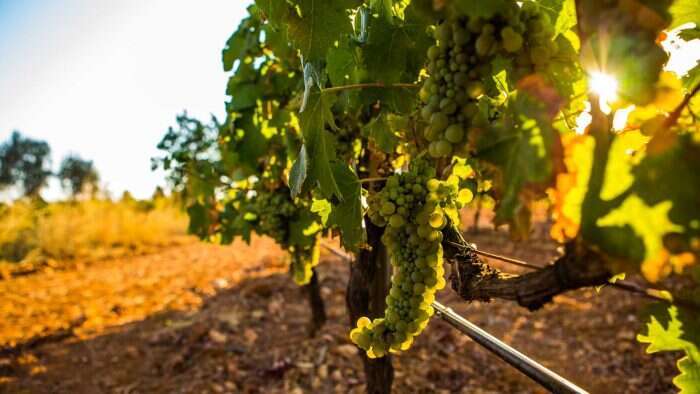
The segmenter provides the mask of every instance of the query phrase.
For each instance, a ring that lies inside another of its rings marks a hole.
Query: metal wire
[[[456,313],[451,308],[447,307],[436,301],[431,304],[436,311],[436,315],[461,332],[468,336],[478,344],[490,351],[516,369],[540,385],[554,393],[566,393],[583,394],[588,392],[533,360],[500,340]]]
[[[352,260],[349,256],[344,253],[339,251],[335,248],[324,243],[321,243],[321,246],[332,254],[333,254],[338,257],[347,261],[351,261]]]
[[[431,303],[437,316],[461,332],[468,336],[478,344],[491,352],[514,368],[553,393],[580,394],[587,394],[585,390],[545,367],[500,340],[437,301]],[[616,288],[641,295],[650,298],[669,302],[668,300],[652,293],[647,289],[639,287],[635,284],[618,281],[609,285]],[[531,269],[541,269],[542,267],[519,260],[487,252],[479,251],[474,248],[477,253],[509,263]],[[333,254],[347,261],[352,260],[348,255],[322,242],[323,247]]]

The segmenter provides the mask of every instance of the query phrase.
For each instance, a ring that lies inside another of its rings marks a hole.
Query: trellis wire
[[[451,309],[434,300],[432,305],[436,312],[436,315],[483,347],[490,351],[510,365],[542,386],[555,393],[582,394],[587,392],[508,345],[456,313]],[[352,260],[349,256],[322,242],[324,248],[333,254],[347,261]]]
[[[459,315],[450,308],[445,306],[435,300],[432,305],[436,312],[436,315],[461,332],[468,336],[478,344],[493,353],[501,359],[543,387],[554,393],[573,393],[578,394],[587,393],[587,391],[581,388],[511,347],[481,328]]]

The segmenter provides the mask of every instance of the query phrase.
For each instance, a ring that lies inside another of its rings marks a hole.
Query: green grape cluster
[[[285,244],[288,238],[288,224],[292,218],[296,213],[297,208],[288,191],[283,189],[273,190],[262,190],[259,187],[256,191],[256,196],[252,200],[251,211],[257,216],[256,227],[256,232],[274,239],[279,244]]]
[[[309,210],[309,206],[304,204],[300,201],[296,202],[292,199],[289,189],[285,187],[279,187],[270,189],[266,187],[266,182],[257,182],[256,193],[255,197],[251,199],[249,209],[255,215],[254,228],[258,234],[270,237],[289,252],[291,257],[290,273],[297,284],[304,285],[309,282],[313,273],[313,268],[318,265],[320,254],[320,243],[318,237],[318,233],[309,235],[313,239],[305,240],[301,245],[291,242],[290,225],[304,210]],[[298,234],[296,238],[301,238]]]
[[[436,44],[428,49],[428,72],[430,77],[426,79],[418,95],[424,105],[421,110],[421,118],[429,124],[424,130],[423,137],[429,142],[428,149],[429,155],[436,158],[456,155],[465,158],[469,151],[468,136],[474,129],[486,126],[478,116],[479,109],[477,104],[480,96],[498,93],[487,91],[487,83],[494,75],[492,63],[498,57],[512,62],[513,66],[511,78],[516,81],[525,76],[545,67],[550,60],[557,55],[559,50],[557,42],[553,40],[554,32],[552,22],[546,14],[540,12],[527,1],[522,8],[514,4],[507,13],[495,15],[488,19],[463,17],[445,22],[437,26],[434,32]]]
[[[435,169],[416,161],[409,172],[390,176],[382,190],[370,198],[369,215],[375,224],[386,227],[382,240],[386,246],[394,269],[391,288],[386,300],[387,306],[384,317],[371,320],[366,317],[359,318],[356,328],[351,331],[350,337],[353,342],[365,351],[370,358],[381,357],[390,351],[408,350],[416,336],[425,328],[434,311],[431,305],[435,298],[435,292],[445,287],[442,241],[442,229],[449,223],[445,211],[457,209],[462,205],[456,201],[458,192],[456,185],[435,179]]]

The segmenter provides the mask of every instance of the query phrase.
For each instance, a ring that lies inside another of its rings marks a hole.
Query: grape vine
[[[690,393],[700,389],[692,377],[700,375],[700,343],[680,333],[699,331],[698,314],[672,299],[699,299],[700,209],[699,66],[674,73],[662,44],[669,29],[684,28],[680,39],[695,37],[700,17],[693,1],[551,0],[534,1],[414,0],[407,1],[341,0],[325,3],[302,0],[256,1],[221,53],[225,71],[230,72],[226,120],[203,132],[202,125],[167,134],[160,147],[169,154],[160,162],[185,194],[193,233],[224,244],[238,237],[249,240],[252,232],[271,237],[291,253],[294,280],[306,284],[318,260],[320,236],[338,236],[342,246],[356,257],[348,287],[348,306],[353,320],[349,339],[361,348],[369,392],[385,393],[391,389],[391,354],[408,350],[414,337],[425,329],[433,313],[430,303],[446,282],[444,262],[451,263],[450,284],[466,302],[502,298],[536,310],[560,292],[604,284],[620,272],[657,282],[680,275],[690,278],[682,289],[669,296],[670,304],[653,310],[640,341],[650,344],[649,351],[678,350],[685,352],[675,384]],[[495,209],[494,226],[506,226],[514,238],[528,239],[535,203],[548,206],[552,237],[565,248],[553,264],[521,276],[503,275],[478,257],[459,231],[459,209],[475,198]],[[381,256],[384,245],[390,258],[392,275]]]

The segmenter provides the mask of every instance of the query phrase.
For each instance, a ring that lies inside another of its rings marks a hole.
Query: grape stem
[[[670,127],[676,124],[683,110],[686,106],[690,110],[689,104],[694,95],[700,91],[700,84],[698,84],[687,94],[685,96],[683,100],[670,114],[666,121],[666,127]]]
[[[325,93],[337,92],[341,91],[362,89],[373,88],[408,88],[413,89],[421,87],[419,84],[411,83],[398,83],[388,84],[381,82],[373,82],[369,83],[363,83],[344,85],[327,88],[321,91]]]
[[[371,177],[369,178],[364,178],[359,180],[359,181],[361,184],[368,183],[379,182],[383,182],[387,180],[387,178],[385,177]]]

